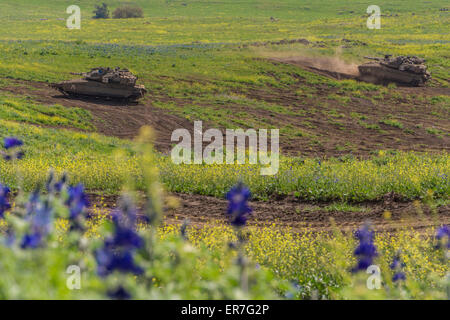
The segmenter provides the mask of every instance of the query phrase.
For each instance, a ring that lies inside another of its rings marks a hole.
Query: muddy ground
[[[326,203],[309,203],[301,202],[294,198],[288,198],[281,200],[257,201],[251,201],[250,206],[253,211],[249,219],[249,225],[256,226],[273,226],[280,228],[290,228],[294,231],[310,230],[316,232],[333,230],[332,219],[338,228],[344,231],[353,231],[366,221],[370,221],[375,229],[384,232],[393,232],[401,228],[412,228],[427,232],[430,227],[450,223],[450,205],[431,208],[424,204],[400,201],[392,194],[387,194],[382,201],[361,203],[357,205],[361,210],[352,212],[336,211],[329,211]],[[170,209],[166,206],[164,210],[165,222],[171,224],[182,224],[187,218],[192,226],[205,226],[226,223],[226,212],[228,204],[227,200],[208,196],[181,194],[170,194],[179,200],[179,207]],[[102,204],[106,204],[107,210],[112,210],[117,202],[117,196],[103,197]],[[95,203],[100,202],[99,196],[90,195],[90,200]]]

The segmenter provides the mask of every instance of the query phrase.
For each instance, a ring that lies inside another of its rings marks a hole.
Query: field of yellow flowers
[[[278,174],[273,176],[263,176],[259,174],[260,165],[175,165],[169,156],[159,155],[155,159],[161,180],[169,191],[223,197],[229,188],[241,180],[251,188],[255,199],[267,199],[273,196],[292,195],[303,200],[328,201],[333,200],[357,202],[380,199],[385,193],[394,192],[406,199],[414,199],[424,197],[430,190],[436,198],[446,198],[450,192],[450,159],[448,153],[436,154],[426,154],[407,152],[394,152],[387,153],[383,151],[367,160],[349,159],[335,159],[323,160],[282,157]],[[26,156],[19,162],[0,162],[0,178],[2,182],[14,187],[22,184],[24,189],[30,191],[45,182],[48,172],[52,169],[59,177],[64,173],[69,174],[72,183],[83,183],[90,192],[117,194],[129,179],[133,180],[138,189],[142,189],[144,176],[132,144],[112,138],[107,138],[96,134],[74,133],[69,131],[31,127],[26,129],[15,123],[1,120],[3,131],[14,134],[20,132],[22,137],[30,137],[30,142],[25,142]],[[35,147],[33,140],[39,141],[40,148]]]

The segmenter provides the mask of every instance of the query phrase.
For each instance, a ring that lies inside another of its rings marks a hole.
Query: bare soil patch
[[[428,206],[422,204],[418,207],[412,202],[403,202],[396,200],[395,195],[387,194],[383,201],[362,203],[357,205],[363,210],[353,212],[329,211],[326,204],[307,203],[292,199],[261,201],[251,201],[250,206],[253,210],[249,220],[249,225],[260,227],[266,226],[285,227],[290,228],[294,231],[301,231],[310,230],[316,232],[333,230],[332,219],[338,228],[344,231],[350,231],[356,229],[366,221],[370,221],[376,230],[386,232],[394,232],[402,228],[411,228],[425,231],[431,227],[450,223],[450,205],[442,206],[435,209],[434,213]],[[165,208],[164,222],[168,224],[181,224],[188,218],[192,226],[205,226],[213,224],[222,224],[227,222],[225,214],[228,204],[226,200],[207,196],[184,194],[171,194],[179,199],[180,204],[178,208],[174,209]],[[110,196],[102,199],[109,209],[113,208],[118,198]],[[99,197],[91,195],[91,202],[99,202]]]
[[[313,231],[332,231],[332,218],[338,228],[349,231],[357,228],[366,221],[371,221],[377,231],[394,231],[402,227],[418,229],[428,228],[432,226],[450,222],[450,206],[442,206],[437,209],[438,217],[434,218],[429,207],[422,206],[423,215],[419,214],[417,209],[412,202],[399,202],[388,199],[382,202],[360,204],[364,211],[356,212],[350,212],[328,211],[325,204],[316,205],[309,203],[299,202],[293,199],[288,199],[281,201],[272,200],[267,202],[253,201],[249,204],[254,209],[248,224],[262,226],[274,224],[278,227],[288,227],[298,231],[307,228]],[[211,197],[192,195],[178,194],[177,196],[181,201],[181,208],[169,210],[166,214],[166,220],[172,223],[181,223],[184,219],[188,219],[195,225],[207,224],[214,220],[226,222],[224,215],[227,207],[227,201]],[[390,211],[390,219],[386,218],[385,211]]]

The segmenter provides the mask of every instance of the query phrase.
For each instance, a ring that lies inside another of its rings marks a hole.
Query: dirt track
[[[275,224],[276,227],[288,227],[295,231],[303,231],[307,228],[312,231],[332,231],[331,219],[335,220],[336,226],[342,230],[349,231],[356,229],[366,221],[370,221],[376,230],[387,232],[392,232],[404,227],[417,229],[425,231],[432,226],[450,223],[450,205],[438,207],[433,213],[428,206],[421,204],[418,209],[413,202],[400,202],[391,194],[387,194],[381,202],[370,202],[359,204],[362,210],[358,212],[342,212],[326,210],[326,204],[317,204],[300,202],[296,199],[272,200],[266,202],[262,201],[251,201],[250,206],[253,211],[249,220],[249,225],[262,226]],[[165,209],[165,222],[171,224],[181,224],[188,218],[192,226],[203,226],[226,223],[226,213],[228,202],[224,199],[198,195],[171,194],[179,200],[180,206],[175,209]],[[104,197],[103,200],[110,209],[117,203],[117,197]],[[99,201],[98,196],[90,195],[91,201],[95,203]],[[385,211],[390,212],[390,218],[386,216]],[[437,217],[433,214],[437,212]]]
[[[440,207],[437,211],[439,219],[435,220],[428,207],[422,205],[423,217],[419,213],[412,202],[397,202],[387,197],[384,202],[362,204],[364,212],[329,212],[324,209],[325,205],[316,206],[306,203],[302,203],[292,199],[287,199],[282,201],[254,202],[250,204],[253,210],[249,223],[260,226],[274,223],[279,227],[289,227],[295,230],[300,230],[306,227],[314,231],[331,231],[330,218],[334,219],[338,227],[343,230],[352,230],[357,228],[366,221],[371,221],[376,229],[382,231],[393,231],[401,227],[411,227],[417,229],[423,229],[437,224],[450,223],[450,206]],[[227,201],[210,197],[180,194],[176,195],[181,201],[180,208],[166,212],[166,221],[179,223],[187,218],[196,225],[209,223],[213,220],[224,221],[224,213],[227,207]],[[390,219],[385,219],[385,211],[389,211],[391,215]]]

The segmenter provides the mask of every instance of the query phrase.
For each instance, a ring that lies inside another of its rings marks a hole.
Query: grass
[[[380,55],[388,52],[394,54],[415,54],[426,57],[434,76],[440,83],[448,86],[449,72],[449,63],[446,57],[449,43],[448,31],[449,23],[447,13],[438,10],[444,6],[444,1],[423,2],[399,0],[394,1],[380,0],[378,4],[382,9],[383,16],[382,29],[370,30],[365,26],[367,5],[363,3],[344,4],[337,0],[304,1],[301,6],[294,0],[284,0],[275,2],[268,0],[245,0],[238,3],[232,0],[210,3],[199,1],[172,1],[158,0],[150,2],[139,0],[133,2],[143,8],[145,19],[90,19],[96,0],[82,0],[77,2],[82,10],[82,26],[80,30],[68,30],[65,26],[67,2],[62,0],[49,2],[44,0],[33,1],[25,0],[18,4],[12,0],[4,0],[0,17],[0,40],[9,46],[19,40],[20,48],[1,49],[2,57],[14,53],[20,61],[24,52],[32,55],[34,50],[27,48],[27,42],[37,46],[36,54],[42,59],[35,59],[33,64],[11,65],[10,69],[25,70],[29,73],[40,72],[44,74],[51,73],[51,68],[37,68],[49,56],[58,57],[59,53],[55,46],[62,43],[72,47],[72,61],[79,53],[79,46],[86,45],[93,47],[83,57],[96,63],[96,50],[102,51],[103,56],[113,62],[117,56],[117,48],[124,46],[131,50],[165,51],[169,48],[183,49],[206,48],[216,49],[220,44],[304,38],[325,43],[325,48],[317,48],[311,51],[311,55],[324,54],[334,54],[338,48],[343,57],[361,60],[364,55]],[[184,67],[190,65],[179,61],[161,65],[169,71],[173,64]],[[155,69],[152,62],[147,59],[148,67],[136,69],[144,72]],[[353,45],[341,49],[343,38],[352,40]],[[119,5],[120,1],[112,1],[108,4],[113,8]],[[415,15],[411,17],[411,6],[413,6]],[[270,17],[278,18],[277,22],[272,22]],[[46,44],[43,49],[38,44]],[[349,88],[344,84],[343,91]]]
[[[12,120],[18,122],[22,122],[34,124],[61,127],[69,127],[87,130],[93,130],[94,128],[91,122],[92,120],[92,115],[84,109],[80,108],[67,108],[60,105],[43,105],[35,102],[30,98],[18,98],[17,96],[11,95],[0,94],[0,118],[4,120]]]
[[[368,209],[363,206],[354,205],[343,202],[335,202],[325,207],[324,210],[328,212],[363,212],[368,211],[366,210]]]
[[[442,95],[438,95],[434,96],[429,99],[430,103],[434,105],[439,104],[443,106],[445,108],[449,108],[450,106],[450,97]]]
[[[380,129],[379,125],[375,124],[370,124],[363,121],[358,121],[358,124],[367,129],[374,130],[378,130]]]
[[[399,121],[394,119],[383,119],[379,122],[381,123],[396,128],[402,129],[403,128],[403,124]]]
[[[428,128],[426,129],[427,133],[434,135],[441,135],[445,133],[441,130],[434,128]]]

